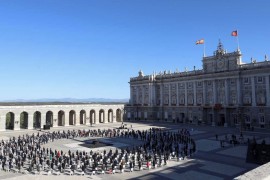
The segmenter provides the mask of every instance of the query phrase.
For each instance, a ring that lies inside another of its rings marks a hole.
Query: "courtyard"
[[[246,157],[247,145],[243,143],[235,146],[229,143],[224,143],[224,147],[221,147],[220,140],[225,140],[225,136],[230,137],[233,133],[238,139],[240,136],[239,130],[234,128],[214,127],[167,123],[163,122],[156,123],[150,122],[124,122],[126,128],[137,130],[146,130],[150,128],[162,128],[172,132],[185,128],[189,130],[193,139],[195,139],[197,150],[194,156],[178,161],[174,159],[170,160],[166,166],[159,167],[154,169],[138,171],[135,166],[134,172],[129,172],[127,168],[124,173],[117,172],[114,174],[109,174],[87,175],[81,176],[76,174],[72,176],[62,174],[58,176],[54,175],[47,175],[43,174],[39,175],[27,174],[25,175],[18,173],[0,171],[0,179],[15,179],[20,178],[21,180],[28,179],[50,179],[54,178],[63,179],[130,179],[166,179],[170,180],[183,179],[232,179],[257,167],[259,165],[246,163]],[[85,138],[63,139],[54,141],[44,145],[45,148],[61,150],[65,153],[69,151],[83,151],[90,152],[89,145],[92,140],[97,141],[101,144],[95,148],[91,148],[92,151],[100,151],[126,147],[130,147],[138,145],[142,143],[140,140],[129,139],[125,138],[111,138],[99,137],[97,138]],[[111,129],[120,127],[122,123],[117,123],[109,124],[103,124],[93,125],[92,127],[83,125],[74,127],[65,127],[64,130],[81,129]],[[267,137],[270,134],[259,132],[243,132],[244,140],[255,138],[259,144],[264,139],[268,144],[270,141]],[[1,132],[0,139],[9,139],[10,137],[17,136],[28,133],[29,134],[40,132],[36,130],[24,130],[20,131],[13,131]],[[63,126],[58,128],[53,128],[49,131],[54,131],[63,130]],[[218,135],[218,140],[216,139],[216,135]],[[41,132],[49,132],[47,130]]]

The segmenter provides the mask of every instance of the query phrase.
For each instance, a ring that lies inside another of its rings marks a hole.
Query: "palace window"
[[[244,117],[243,117],[245,121],[245,123],[250,123],[250,117],[248,115],[244,115]]]
[[[249,78],[247,77],[246,76],[243,80],[244,84],[249,84]]]
[[[185,104],[185,98],[183,97],[180,98],[180,103],[181,105]]]
[[[197,82],[197,86],[200,87],[202,87],[202,82]]]
[[[202,104],[202,97],[200,96],[198,96],[197,100],[197,104],[200,104],[198,105]]]
[[[243,103],[246,104],[251,104],[251,98],[249,96],[245,96],[243,100]]]
[[[179,83],[179,87],[183,88],[184,87],[184,83]]]
[[[262,83],[263,82],[263,78],[264,77],[260,76],[258,77],[257,78],[257,83]]]
[[[260,116],[260,124],[265,124],[265,117],[264,116]]]
[[[235,125],[238,125],[239,123],[237,115],[235,115],[237,114],[233,115],[233,120]]]
[[[188,104],[191,105],[193,104],[193,97],[194,96],[190,95],[188,97]]]
[[[176,105],[176,96],[172,96],[172,105]]]
[[[266,100],[265,99],[264,93],[261,93],[257,95],[257,104],[260,105],[265,105]]]

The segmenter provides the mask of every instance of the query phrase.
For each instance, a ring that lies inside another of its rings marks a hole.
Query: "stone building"
[[[125,107],[127,120],[143,120],[166,121],[185,123],[203,124],[223,126],[240,126],[244,128],[256,127],[263,128],[270,128],[270,87],[269,83],[270,69],[270,63],[265,55],[265,60],[261,62],[251,59],[251,63],[243,63],[240,49],[230,53],[225,50],[221,42],[219,42],[217,49],[212,56],[202,57],[203,69],[190,71],[170,73],[165,71],[162,73],[149,75],[145,75],[140,71],[138,77],[130,78],[130,103]]]
[[[44,125],[52,127],[67,126],[88,125],[103,123],[107,123],[122,122],[124,114],[124,104],[61,104],[53,105],[45,104],[43,105],[4,105],[0,106],[0,131],[12,130],[29,129],[39,129],[44,127]]]

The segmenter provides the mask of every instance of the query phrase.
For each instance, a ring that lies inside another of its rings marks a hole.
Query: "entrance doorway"
[[[219,123],[218,121],[218,126],[224,126],[225,122],[225,115],[224,114],[220,114]]]

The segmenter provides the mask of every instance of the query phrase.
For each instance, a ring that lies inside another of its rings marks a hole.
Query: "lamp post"
[[[238,106],[238,117],[240,121],[240,134],[242,134],[243,125],[242,118],[242,111],[240,106]]]

